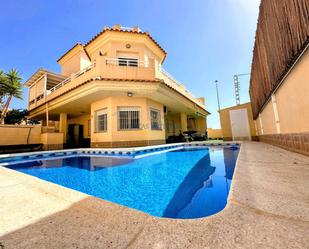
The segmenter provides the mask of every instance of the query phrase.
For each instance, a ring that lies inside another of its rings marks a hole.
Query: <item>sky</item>
[[[250,73],[252,54],[260,0],[129,0],[55,0],[51,1],[35,0],[22,0],[8,1],[0,0],[1,4],[0,27],[1,32],[0,47],[0,69],[7,71],[12,68],[17,68],[25,82],[37,69],[42,67],[55,72],[61,72],[56,60],[77,42],[85,43],[105,27],[117,24],[127,27],[138,26],[144,31],[149,31],[152,36],[167,52],[167,57],[163,64],[164,68],[187,87],[197,97],[205,97],[207,110],[212,114],[207,119],[208,127],[219,128],[220,124],[218,113],[218,108],[214,81],[218,79],[219,95],[221,108],[235,105],[233,74]],[[249,76],[240,77],[240,94],[241,104],[249,101],[248,89],[249,85]],[[11,108],[27,108],[28,96],[27,89],[24,89],[24,101],[13,99]]]

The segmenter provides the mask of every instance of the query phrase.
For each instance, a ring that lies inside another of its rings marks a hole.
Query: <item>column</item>
[[[183,132],[187,131],[187,114],[185,113],[180,113],[180,118],[181,128],[181,132]]]
[[[60,113],[59,131],[59,132],[63,133],[63,138],[64,143],[66,143],[67,133],[67,113]]]

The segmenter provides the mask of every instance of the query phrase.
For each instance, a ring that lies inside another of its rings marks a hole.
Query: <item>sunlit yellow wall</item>
[[[91,58],[92,62],[98,56],[101,51],[101,54],[111,58],[117,58],[117,53],[121,52],[128,53],[137,53],[139,58],[140,59],[144,60],[145,55],[152,57],[160,62],[164,59],[164,54],[147,36],[140,34],[139,35],[130,33],[114,32],[107,31],[104,35],[98,37],[96,40],[86,47],[86,49]],[[131,47],[127,47],[128,44]]]
[[[275,96],[278,113],[281,134],[308,132],[309,130],[309,83],[309,50],[307,50],[294,67],[274,95]],[[263,131],[263,135],[273,134],[277,134],[277,130],[274,123],[275,118],[273,110],[273,104],[270,100],[261,112]],[[261,130],[259,126],[259,133],[261,136]],[[258,118],[256,122],[260,122]]]
[[[31,144],[39,144],[40,142],[41,130],[41,126],[39,125],[32,126],[18,125],[0,125],[0,145],[10,145]]]
[[[181,128],[180,119],[180,114],[168,114],[166,118],[167,125],[166,126],[166,137],[171,136],[178,136],[180,132]],[[174,126],[174,131],[173,128],[173,124]]]
[[[34,84],[29,88],[29,101],[31,101],[37,97],[43,94],[44,94],[45,90],[45,78],[44,76],[42,77]]]
[[[208,128],[207,131],[208,138],[212,139],[216,139],[221,138],[223,137],[222,130],[223,129],[216,129]]]
[[[129,57],[136,58],[143,62],[145,61],[152,60],[156,64],[160,64],[163,59],[164,55],[161,50],[158,49],[146,36],[127,33],[107,32],[107,33],[99,37],[93,42],[89,46],[85,46],[85,49],[81,45],[77,46],[61,59],[59,63],[61,64],[62,68],[62,75],[69,76],[73,73],[78,72],[90,64],[98,60],[99,57],[113,58],[122,57]],[[91,63],[85,51],[86,50],[91,59]]]
[[[197,117],[199,118],[196,118],[196,129],[198,133],[205,134],[205,133],[207,129],[207,127],[206,118],[201,117]]]
[[[44,145],[62,145],[64,141],[63,140],[63,134],[61,133],[42,133],[41,136],[41,143]]]
[[[70,76],[71,74],[79,72],[81,70],[87,66],[91,64],[87,56],[83,50],[79,50],[74,53],[62,63],[62,75],[66,76]]]
[[[125,97],[119,97],[109,97],[97,102],[92,103],[91,108],[91,123],[92,127],[91,132],[91,142],[94,143],[102,142],[129,141],[162,140],[166,139],[165,138],[164,126],[163,109],[163,105],[154,101],[145,98],[131,97],[133,98]],[[141,128],[137,130],[118,130],[118,107],[140,107],[140,114]],[[107,113],[107,132],[95,132],[95,112],[102,109],[106,109]],[[162,130],[151,130],[150,108],[158,109],[161,113]]]
[[[275,95],[276,97],[278,111],[280,123],[281,133],[287,133],[308,132],[309,130],[309,66],[309,48],[307,51],[294,68],[283,84],[278,90]]]
[[[264,134],[274,134],[276,133],[276,129],[274,113],[272,103],[270,102],[265,106],[264,110],[261,115],[262,121],[262,125]]]

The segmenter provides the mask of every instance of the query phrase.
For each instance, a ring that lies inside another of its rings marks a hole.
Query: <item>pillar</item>
[[[187,131],[187,114],[185,113],[180,113],[180,119],[181,127],[181,131],[183,132]]]
[[[67,113],[60,113],[59,131],[59,132],[63,133],[63,139],[64,143],[66,143],[67,137]]]

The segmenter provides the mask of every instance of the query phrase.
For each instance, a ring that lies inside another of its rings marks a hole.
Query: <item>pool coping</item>
[[[309,168],[309,158],[304,156],[262,143],[254,142],[242,142],[240,148],[226,208],[220,212],[210,217],[188,220],[179,220],[164,218],[159,218],[116,204],[83,194],[73,190],[2,167],[0,167],[0,174],[1,200],[9,199],[8,206],[1,207],[0,230],[2,234],[0,241],[6,248],[23,248],[27,247],[42,248],[48,244],[51,248],[60,246],[68,248],[85,247],[134,248],[268,248],[296,247],[303,248],[309,245],[309,239],[307,235],[309,231]],[[17,208],[20,198],[24,198],[26,208]],[[44,240],[25,239],[34,234]],[[78,228],[73,233],[68,227],[79,224]],[[37,211],[28,218],[27,213],[31,208]],[[82,224],[86,223],[95,228],[88,230]],[[59,239],[55,238],[55,234],[62,226]],[[84,239],[95,235],[98,236],[99,240]],[[44,228],[48,228],[49,233],[44,233]],[[9,217],[4,217],[2,213],[7,213]],[[41,211],[42,203],[46,203]],[[62,221],[62,217],[68,218]]]
[[[28,152],[5,154],[0,154],[0,166],[6,166],[13,162],[5,162],[7,161],[2,162],[3,160],[18,157],[18,158],[23,157],[23,162],[27,162],[44,159],[47,159],[46,156],[52,155],[53,157],[48,159],[57,158],[62,158],[68,156],[77,155],[88,156],[104,156],[111,157],[109,156],[117,157],[117,156],[121,157],[140,158],[151,155],[159,153],[166,152],[184,147],[196,147],[201,146],[206,147],[235,146],[239,146],[241,142],[226,142],[214,143],[207,141],[199,141],[195,142],[179,143],[168,144],[149,146],[126,148],[80,148],[74,149],[54,150],[46,151]],[[146,153],[142,155],[139,153]],[[19,164],[22,161],[18,161]]]

